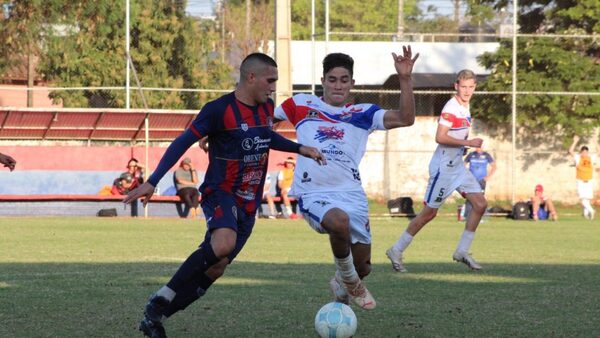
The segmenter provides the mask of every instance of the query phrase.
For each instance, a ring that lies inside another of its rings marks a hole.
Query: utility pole
[[[401,39],[403,35],[403,30],[404,24],[403,15],[404,11],[403,10],[404,4],[404,0],[398,0],[398,15],[397,20],[398,20],[397,24],[397,28],[396,41],[401,41]]]
[[[460,17],[460,0],[454,0],[454,20],[457,24],[457,26],[460,22],[459,23]]]

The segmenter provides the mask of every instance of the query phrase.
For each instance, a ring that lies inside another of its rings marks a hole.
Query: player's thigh
[[[438,172],[434,175],[430,176],[424,199],[425,204],[431,208],[438,209],[460,184],[457,180],[458,175]]]

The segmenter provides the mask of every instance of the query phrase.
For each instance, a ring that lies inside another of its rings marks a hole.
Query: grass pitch
[[[452,216],[438,217],[422,230],[404,256],[409,273],[394,273],[384,253],[396,240],[407,224],[407,218],[372,219],[373,247],[373,271],[366,281],[379,306],[369,313],[354,307],[358,320],[357,337],[550,337],[599,337],[600,297],[600,220],[586,221],[580,216],[563,217],[559,222],[533,222],[488,218],[479,228],[471,251],[486,270],[471,272],[464,265],[452,262],[451,257],[463,228]],[[146,299],[170,278],[180,264],[202,239],[205,229],[204,222],[174,219],[28,218],[0,218],[0,337],[140,337],[137,327]],[[334,270],[327,238],[312,231],[303,221],[259,220],[251,239],[237,260],[203,298],[166,322],[169,337],[316,337],[313,327],[314,316],[320,307],[331,300],[328,284]]]

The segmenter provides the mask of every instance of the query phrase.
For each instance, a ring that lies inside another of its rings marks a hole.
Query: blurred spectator
[[[133,184],[130,189],[131,190],[132,190],[137,187],[143,183],[144,183],[144,168],[139,162],[136,158],[132,158],[128,161],[127,168],[127,172],[131,174],[133,180],[132,183]]]
[[[464,161],[468,166],[469,170],[475,177],[481,187],[483,193],[485,194],[486,185],[488,181],[496,171],[496,163],[491,155],[480,147],[479,147],[467,155]],[[463,208],[462,219],[467,219],[472,208],[471,203],[467,200]]]
[[[544,197],[543,193],[544,189],[542,185],[538,184],[535,188],[534,195],[531,199],[532,213],[532,217],[534,221],[548,219],[549,217],[554,221],[558,220],[557,212],[550,197]]]
[[[293,182],[294,172],[296,162],[293,157],[288,157],[283,164],[284,168],[280,171],[278,179],[278,185],[280,189],[281,193],[281,197],[284,203],[285,208],[286,212],[286,217],[293,219],[299,218],[292,210],[291,203],[288,195],[291,188]]]
[[[274,188],[271,183],[272,179],[270,174],[267,174],[265,181],[263,192],[263,199],[266,200],[269,208],[269,213],[267,217],[271,219],[275,219],[277,215],[277,213],[275,205],[273,196],[275,193],[275,189],[271,189]]]
[[[4,165],[2,166],[9,168],[10,171],[13,171],[16,165],[16,162],[11,156],[0,153],[0,163]]]
[[[137,186],[134,179],[132,174],[128,172],[123,172],[118,178],[114,180],[111,192],[112,195],[126,195]],[[138,205],[137,200],[135,203],[131,203],[131,217],[138,217]]]
[[[573,138],[573,142],[569,148],[569,152],[573,158],[576,168],[576,176],[578,196],[579,196],[583,210],[583,214],[586,219],[592,220],[596,214],[591,204],[591,200],[593,199],[593,169],[596,160],[594,155],[590,155],[588,146],[581,146],[579,153],[575,153],[575,148],[579,140],[579,136],[575,135]]]
[[[199,182],[197,173],[193,166],[190,158],[186,156],[180,163],[180,167],[174,172],[174,179],[178,195],[184,203],[189,212],[188,213],[188,217],[195,218],[199,215],[199,192],[198,188]]]

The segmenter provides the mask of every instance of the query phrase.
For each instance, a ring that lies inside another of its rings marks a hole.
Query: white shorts
[[[578,195],[580,199],[593,199],[593,181],[591,180],[587,181],[577,180],[577,185]]]
[[[429,181],[424,200],[425,204],[431,208],[439,208],[444,202],[455,190],[462,194],[471,193],[482,193],[482,189],[480,184],[470,171],[466,170],[455,173],[440,173],[439,171],[434,175],[430,176]]]
[[[351,244],[359,243],[366,244],[371,244],[371,237],[369,221],[367,197],[363,191],[348,191],[350,192],[311,193],[298,196],[298,206],[304,218],[313,229],[320,233],[328,233],[321,225],[323,218],[328,211],[334,208],[339,208],[348,214],[350,223]]]

